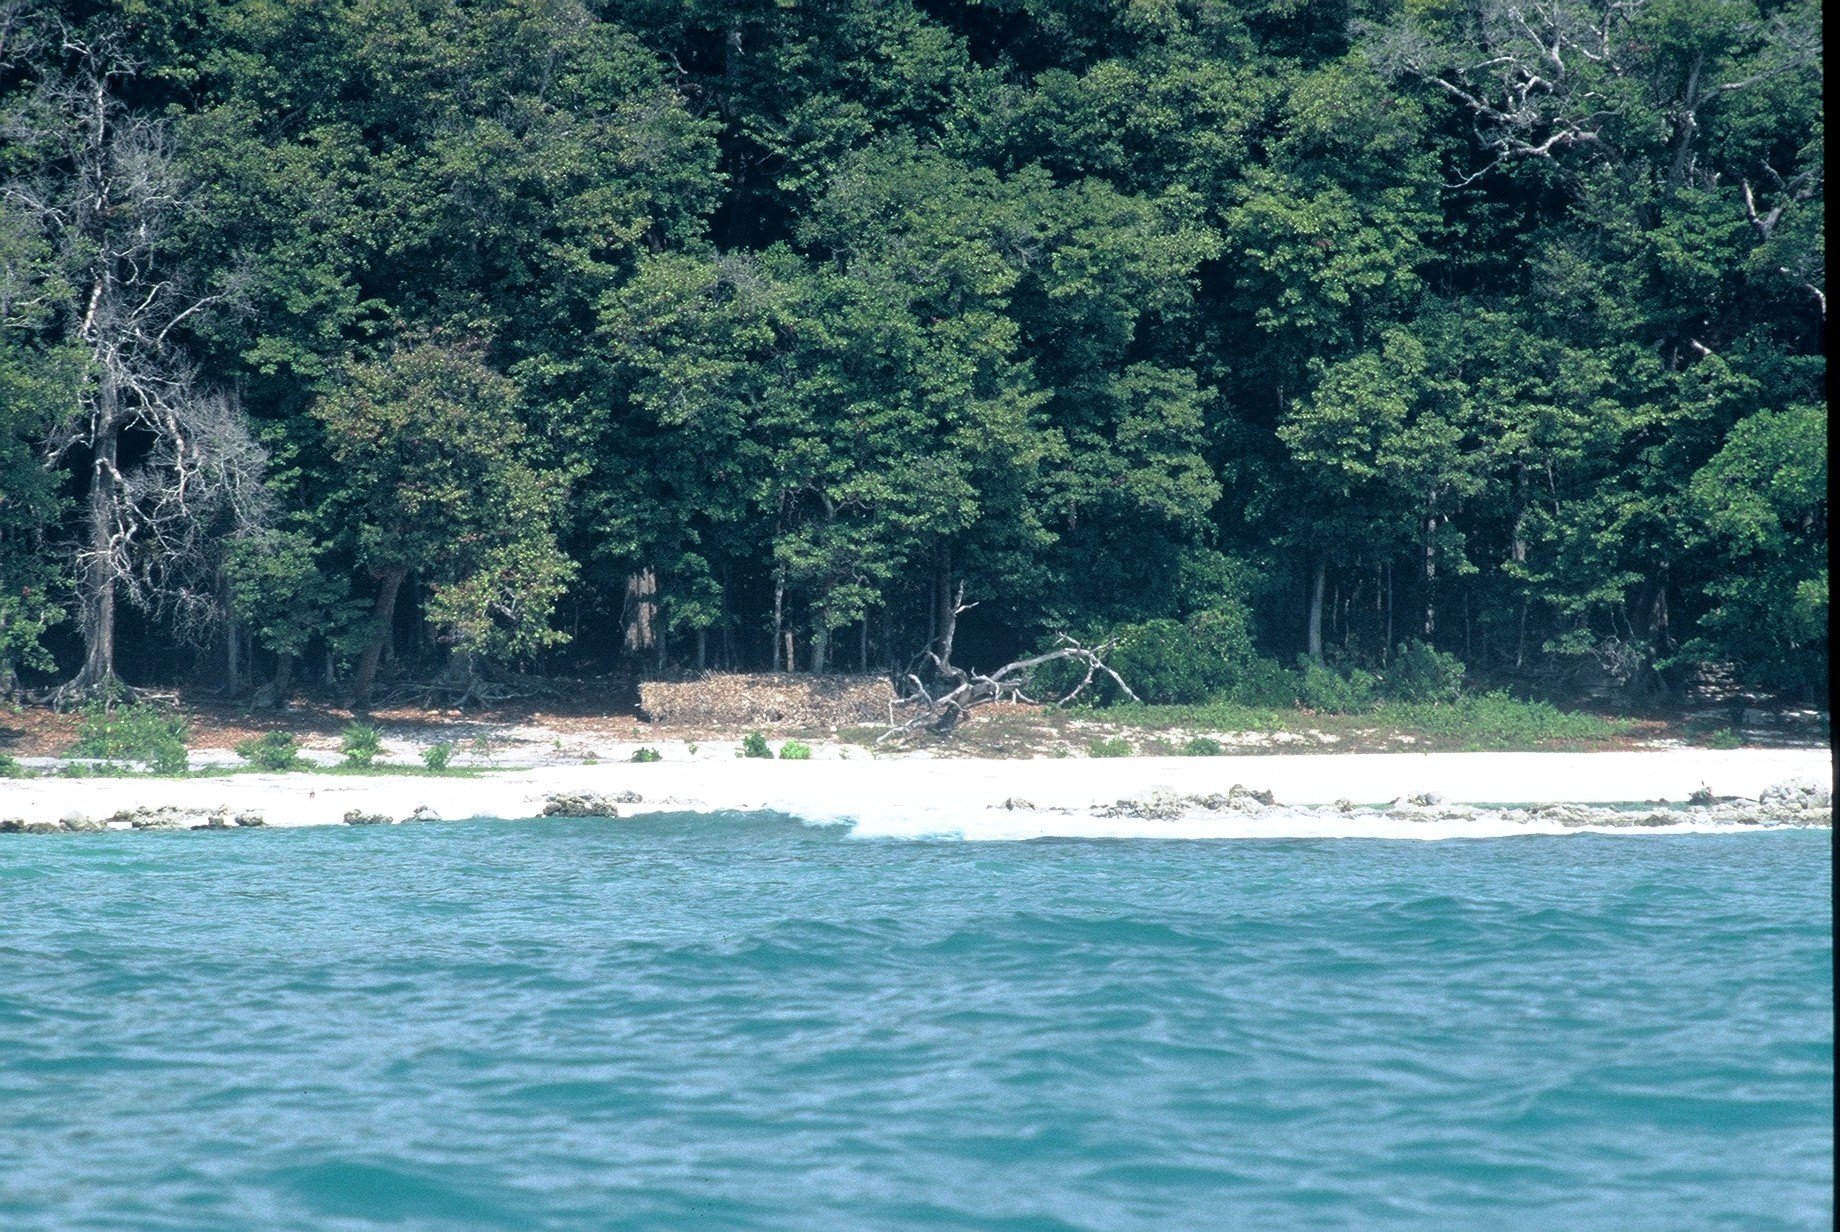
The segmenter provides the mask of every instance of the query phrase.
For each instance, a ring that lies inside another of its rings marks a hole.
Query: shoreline
[[[238,824],[289,827],[347,823],[532,818],[550,814],[627,817],[664,813],[775,812],[817,823],[849,822],[862,834],[1010,837],[1138,835],[1195,836],[1312,836],[1401,833],[1444,836],[1553,832],[1600,826],[1705,829],[1755,821],[1743,813],[1775,785],[1801,780],[1826,792],[1832,769],[1827,749],[1666,750],[1581,753],[1377,753],[1011,760],[837,757],[791,762],[711,757],[484,772],[471,777],[339,776],[303,772],[192,778],[36,778],[0,781],[0,822],[48,830],[229,828]],[[1806,798],[1799,814],[1757,819],[1766,824],[1828,824],[1828,803]],[[1631,822],[1605,806],[1659,806],[1648,820]],[[553,803],[557,796],[577,796],[586,806]]]

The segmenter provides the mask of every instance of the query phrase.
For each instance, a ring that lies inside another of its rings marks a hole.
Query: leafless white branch
[[[13,287],[34,277],[43,298],[59,285],[69,317],[68,338],[86,361],[86,377],[68,411],[46,439],[48,463],[75,461],[88,472],[88,516],[83,540],[72,546],[89,654],[75,686],[80,690],[111,684],[113,611],[117,596],[160,615],[182,641],[202,642],[214,634],[222,618],[217,575],[228,540],[263,526],[269,514],[262,481],[265,459],[230,394],[206,387],[180,345],[180,331],[237,298],[235,284],[194,290],[182,273],[181,225],[194,204],[164,119],[131,112],[119,98],[119,85],[135,66],[108,41],[90,41],[65,28],[61,47],[76,67],[42,81],[28,104],[9,113],[7,136],[38,155],[37,168],[0,185],[0,208],[8,228],[29,227],[40,261],[31,271],[0,271],[0,311],[27,302]],[[0,7],[0,36],[6,31],[7,10]]]
[[[1027,693],[1037,669],[1051,662],[1072,661],[1086,668],[1083,677],[1053,703],[1063,706],[1083,695],[1099,675],[1107,677],[1133,702],[1141,699],[1104,659],[1116,647],[1113,641],[1089,648],[1062,634],[1058,648],[1011,662],[987,673],[956,667],[930,647],[916,660],[915,669],[930,667],[931,687],[920,670],[908,670],[902,697],[894,705],[912,709],[913,716],[897,724],[891,706],[890,725],[877,742],[924,730],[938,735],[950,734],[977,706],[1006,701],[1036,702]],[[957,604],[963,609],[961,588]]]

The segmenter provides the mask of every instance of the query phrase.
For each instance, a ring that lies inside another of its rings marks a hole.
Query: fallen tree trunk
[[[890,706],[889,727],[876,743],[922,730],[938,735],[950,734],[977,706],[1009,700],[1039,705],[1040,699],[1027,695],[1032,671],[1051,662],[1070,661],[1083,665],[1086,672],[1074,687],[1051,704],[1064,705],[1080,697],[1101,674],[1115,683],[1132,701],[1141,701],[1127,683],[1104,661],[1116,644],[1110,641],[1095,648],[1084,647],[1063,634],[1057,649],[1008,663],[986,674],[956,667],[930,647],[918,657],[904,677],[909,691]],[[895,721],[895,709],[911,707],[915,713],[903,723]],[[931,666],[931,688],[920,672]]]

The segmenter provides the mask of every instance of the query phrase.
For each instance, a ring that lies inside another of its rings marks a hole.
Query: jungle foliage
[[[187,679],[271,698],[307,682],[365,699],[391,681],[439,681],[465,697],[496,672],[690,668],[899,669],[955,629],[960,659],[1002,662],[1064,633],[1110,639],[1149,701],[1301,699],[1328,710],[1441,701],[1463,680],[1675,690],[1706,663],[1768,688],[1817,689],[1827,668],[1823,167],[1819,6],[1810,0],[1389,0],[1304,6],[1245,0],[0,0],[0,688]]]

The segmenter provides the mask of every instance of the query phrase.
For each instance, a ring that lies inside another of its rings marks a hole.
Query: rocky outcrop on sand
[[[1799,810],[1831,809],[1832,797],[1831,786],[1808,779],[1795,779],[1772,785],[1761,794],[1760,803],[1766,808]]]
[[[1226,793],[1213,793],[1202,795],[1187,795],[1171,792],[1156,792],[1146,797],[1118,800],[1113,804],[1094,810],[1097,816],[1111,818],[1125,817],[1152,820],[1173,820],[1195,812],[1230,812],[1255,816],[1277,807],[1273,793],[1267,790],[1254,790],[1235,783]]]
[[[639,793],[626,790],[608,794],[576,793],[557,793],[547,798],[542,815],[548,817],[588,818],[593,817],[618,818],[618,805],[642,803],[643,798]]]
[[[17,820],[0,820],[0,833],[54,834],[59,833],[92,833],[127,830],[171,831],[194,830],[223,830],[264,827],[266,823],[260,814],[252,812],[233,813],[226,809],[191,809],[163,806],[119,810],[105,819],[93,819],[82,813],[71,812],[56,822],[28,822]]]
[[[1659,802],[1635,806],[1572,803],[1510,807],[1451,804],[1434,792],[1414,793],[1380,806],[1358,806],[1345,799],[1328,806],[1293,806],[1281,808],[1286,815],[1329,818],[1365,817],[1427,822],[1489,820],[1571,828],[1649,828],[1695,824],[1831,827],[1831,789],[1804,779],[1773,785],[1757,799],[1731,797],[1715,799],[1698,792],[1683,806]],[[1187,795],[1164,791],[1122,800],[1093,810],[1098,817],[1172,821],[1202,813],[1228,812],[1250,818],[1280,810],[1269,791],[1253,791],[1236,784],[1226,794]],[[1004,808],[1017,808],[1015,801],[1005,801]]]
[[[226,808],[207,810],[166,806],[157,808],[142,807],[130,810],[120,810],[108,819],[108,828],[126,828],[138,830],[219,830],[262,827],[266,825],[261,815],[253,812],[232,813]]]

